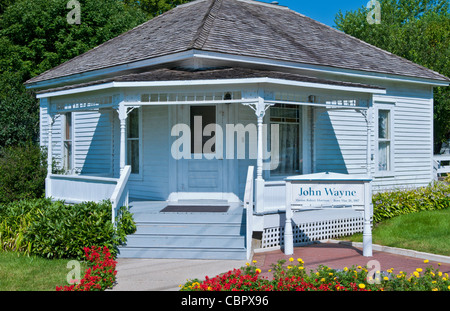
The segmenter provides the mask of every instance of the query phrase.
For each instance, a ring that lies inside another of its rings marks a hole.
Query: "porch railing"
[[[62,200],[70,204],[86,202],[99,202],[103,200],[110,199],[112,204],[112,220],[114,224],[118,206],[128,205],[128,181],[131,171],[131,166],[125,166],[121,174],[120,178],[114,178],[83,175],[63,175],[51,174],[46,177],[46,196],[56,200]]]
[[[118,181],[114,190],[111,196],[112,210],[112,222],[114,225],[117,213],[117,209],[123,206],[128,206],[129,200],[128,180],[131,173],[131,166],[125,166]]]
[[[252,246],[253,224],[253,215],[254,201],[253,197],[254,187],[254,166],[249,166],[248,171],[245,189],[244,198],[244,206],[246,210],[246,234],[247,256],[247,260],[249,260],[251,256],[252,250]]]
[[[433,163],[434,179],[437,180],[445,173],[450,174],[450,154],[443,154],[441,155],[434,155],[433,159]],[[448,162],[447,165],[444,165],[443,161],[444,162]]]

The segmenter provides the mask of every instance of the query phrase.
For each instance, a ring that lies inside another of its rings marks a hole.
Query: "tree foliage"
[[[126,4],[133,7],[137,7],[148,14],[149,17],[153,17],[161,14],[177,6],[178,5],[186,3],[193,0],[123,0]]]
[[[366,19],[370,9],[363,7],[357,10],[344,13],[340,12],[335,17],[336,28],[344,32],[383,49],[447,76],[450,76],[450,17],[448,0],[381,0],[381,24],[369,24]],[[450,139],[450,87],[439,87],[435,91],[434,97],[435,103],[434,108],[435,134],[434,132],[435,151],[439,152],[442,142]]]
[[[22,0],[8,1],[2,0],[0,8],[4,11],[0,16],[0,147],[16,144],[23,141],[32,140],[37,140],[39,131],[39,106],[33,94],[27,91],[23,85],[26,80],[54,67],[138,25],[147,20],[147,14],[138,8],[130,7],[118,0],[79,0],[81,7],[81,24],[69,24],[66,17],[70,11],[67,7],[68,0]]]

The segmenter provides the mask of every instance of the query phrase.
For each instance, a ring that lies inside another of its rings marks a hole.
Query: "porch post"
[[[371,138],[373,122],[372,121],[372,116],[370,106],[365,115],[367,124],[367,174],[371,181],[364,183],[365,197],[364,215],[363,230],[363,256],[368,257],[372,257],[372,236],[371,219],[373,214],[372,207],[372,175],[371,164],[372,160],[371,151],[371,146],[372,142]]]
[[[52,173],[52,166],[53,162],[52,153],[52,136],[53,132],[52,128],[55,120],[55,114],[49,113],[48,116],[48,136],[47,157],[47,176],[45,182],[45,194],[47,198],[51,197],[52,196],[51,185],[51,180],[50,176]]]
[[[126,164],[126,125],[127,113],[126,108],[123,103],[122,101],[119,105],[118,109],[118,113],[120,122],[120,173],[122,174]]]
[[[262,213],[264,210],[264,187],[265,183],[263,177],[263,119],[265,115],[266,107],[263,97],[259,97],[259,100],[256,104],[255,111],[257,118],[257,174],[255,182],[255,209],[256,213]]]

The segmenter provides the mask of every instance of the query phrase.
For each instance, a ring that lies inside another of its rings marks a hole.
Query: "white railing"
[[[63,200],[67,203],[73,204],[74,203],[80,203],[89,201],[98,202],[102,200],[111,198],[113,192],[117,184],[118,179],[114,178],[80,175],[62,175],[50,174],[46,180],[46,196],[58,200]]]
[[[85,202],[98,202],[109,199],[112,204],[112,222],[115,223],[117,208],[124,206],[128,206],[129,197],[128,186],[128,180],[131,173],[131,167],[126,165],[121,174],[120,178],[112,178],[95,176],[81,175],[63,175],[51,174],[46,177],[46,196],[55,200],[62,200],[69,204],[73,204]]]
[[[433,159],[433,163],[434,179],[437,180],[442,174],[447,173],[445,174],[450,174],[450,154],[443,154],[441,155],[434,155]],[[448,164],[444,166],[442,162],[448,162]]]
[[[253,224],[253,212],[254,200],[253,196],[254,188],[254,177],[253,179],[254,171],[254,167],[249,165],[248,171],[245,189],[244,198],[244,207],[246,210],[246,229],[247,227],[246,233],[247,255],[247,260],[251,260],[250,259],[252,252],[252,246]]]
[[[131,166],[125,166],[118,181],[114,190],[111,196],[112,210],[112,223],[115,224],[115,220],[117,213],[117,208],[120,208],[122,206],[128,206],[129,201],[128,180],[131,173]]]

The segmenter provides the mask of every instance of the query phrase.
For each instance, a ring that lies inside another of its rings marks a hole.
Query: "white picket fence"
[[[440,155],[434,155],[433,159],[433,163],[434,179],[437,180],[444,174],[450,174],[450,154],[442,154]]]

